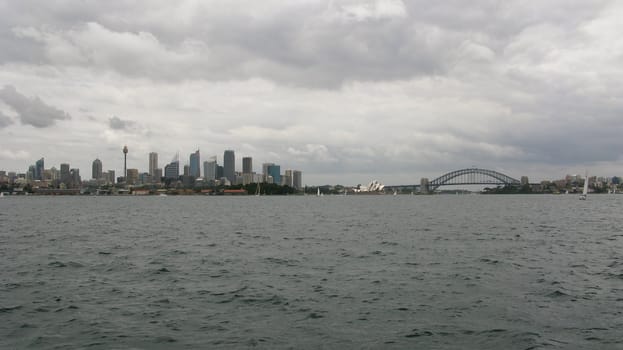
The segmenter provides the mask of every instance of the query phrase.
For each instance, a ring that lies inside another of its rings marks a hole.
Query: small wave
[[[435,334],[431,331],[414,329],[409,334],[405,335],[405,337],[410,338],[426,336],[432,336]]]
[[[570,297],[570,295],[564,292],[559,290],[555,290],[555,291],[548,294],[545,296],[552,298],[569,297]]]
[[[14,305],[16,306],[0,307],[0,313],[7,313],[12,311],[17,310],[22,308],[22,305]]]
[[[66,263],[64,263],[60,261],[55,261],[48,264],[49,267],[54,267],[58,268],[71,267],[77,268],[84,267],[84,265],[78,262],[70,261]]]

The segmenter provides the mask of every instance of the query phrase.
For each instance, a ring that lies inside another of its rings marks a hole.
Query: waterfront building
[[[274,165],[274,163],[263,163],[262,166],[262,170],[263,182],[269,183],[273,183],[268,181],[269,180],[268,177],[270,176],[268,172],[268,169],[269,167]]]
[[[154,174],[152,176],[152,182],[157,184],[161,183],[161,180],[163,176],[163,169],[161,168],[157,168],[154,170]]]
[[[225,150],[224,153],[223,163],[223,167],[224,177],[226,177],[230,182],[231,183],[235,183],[236,179],[235,170],[235,154],[233,150]]]
[[[242,173],[245,174],[252,174],[253,170],[252,169],[252,157],[243,157],[242,160],[242,164],[243,168]]]
[[[190,154],[190,164],[189,173],[188,175],[198,178],[201,176],[200,171],[200,152],[201,151],[197,150],[195,152]]]
[[[177,179],[179,176],[179,160],[175,159],[173,161],[165,166],[164,173],[164,177],[170,179]]]
[[[156,173],[156,169],[158,169],[158,153],[154,152],[150,152],[152,153],[149,153],[149,166],[148,171],[150,176],[155,177]]]
[[[526,176],[522,176],[520,180],[522,186],[530,185],[529,184],[529,178]]]
[[[300,190],[303,188],[302,185],[302,172],[298,170],[293,170],[292,174],[293,180],[293,187],[298,190]]]
[[[293,181],[292,170],[288,169],[289,170],[285,170],[284,177],[283,175],[281,183],[284,187],[285,186],[293,187]]]
[[[26,174],[26,180],[30,182],[35,180],[35,165],[30,165]]]
[[[216,179],[220,179],[224,177],[224,170],[223,166],[217,165],[217,169],[216,167],[217,172]]]
[[[131,169],[127,169],[127,173],[126,184],[130,185],[134,185],[138,184],[139,177],[139,173],[138,169],[132,168]]]
[[[92,163],[92,179],[98,180],[102,178],[102,163],[99,159],[95,159]]]
[[[34,179],[37,180],[43,180],[44,162],[44,158],[42,157],[41,159],[37,160],[35,164]]]
[[[269,176],[272,177],[272,183],[277,184],[281,184],[281,182],[280,165],[273,164],[269,166],[268,165],[267,171]]]
[[[216,179],[217,173],[217,161],[216,156],[214,156],[209,159],[211,160],[206,161],[203,163],[204,167],[204,178],[207,180],[212,180]]]
[[[429,192],[429,179],[427,178],[421,178],[420,187],[420,192],[425,194]]]
[[[110,184],[115,184],[115,171],[113,170],[108,170],[105,177],[106,177],[105,182],[105,183]]]
[[[71,188],[80,187],[81,183],[81,178],[79,173],[79,169],[75,168],[71,168],[73,169],[70,169],[70,183],[68,187],[73,187]]]
[[[62,163],[61,165],[60,163],[60,177],[61,183],[65,184],[65,186],[69,187],[71,180],[70,169],[70,165],[66,163]]]

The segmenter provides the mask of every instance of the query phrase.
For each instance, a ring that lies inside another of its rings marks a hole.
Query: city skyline
[[[622,100],[617,96],[623,75],[619,58],[623,53],[620,18],[623,14],[623,3],[612,0],[590,2],[575,0],[538,3],[474,1],[469,3],[386,0],[315,0],[286,3],[241,1],[233,2],[149,2],[109,3],[3,2],[0,25],[2,32],[0,59],[0,168],[23,172],[43,156],[47,165],[66,163],[88,175],[94,158],[102,159],[104,169],[115,169],[119,176],[124,170],[118,147],[128,144],[128,168],[146,169],[146,153],[157,152],[162,160],[171,158],[174,150],[182,150],[181,169],[190,152],[200,149],[204,159],[233,147],[237,153],[236,168],[242,155],[253,155],[256,167],[267,161],[305,171],[305,182],[312,184],[364,183],[373,179],[392,184],[417,183],[421,177],[433,178],[451,170],[476,166],[536,180],[586,172],[606,176],[623,175],[623,153],[620,146]]]

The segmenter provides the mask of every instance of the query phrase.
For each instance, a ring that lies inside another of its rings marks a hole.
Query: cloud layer
[[[476,165],[506,171],[512,176],[553,177],[591,167],[610,175],[619,174],[622,99],[618,96],[623,75],[623,45],[621,17],[623,5],[615,1],[555,0],[537,4],[518,1],[409,1],[391,0],[273,1],[215,1],[80,3],[66,2],[44,3],[27,1],[1,3],[0,28],[0,80],[8,84],[0,92],[0,136],[12,147],[51,158],[53,162],[71,161],[86,169],[95,156],[117,168],[119,148],[128,143],[137,168],[146,169],[148,151],[158,151],[162,160],[200,148],[206,157],[233,147],[238,154],[255,156],[257,165],[266,160],[305,171],[309,183],[367,181],[373,176],[387,183],[418,182],[421,176],[432,177],[459,167]],[[49,154],[50,132],[71,134],[56,145],[60,155]],[[27,140],[15,138],[25,125],[47,129],[45,137],[31,131]],[[82,144],[83,155],[64,160],[65,148]],[[0,155],[0,168],[28,166]],[[54,123],[63,120],[63,131]]]

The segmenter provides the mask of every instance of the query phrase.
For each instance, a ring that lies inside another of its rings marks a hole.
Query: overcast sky
[[[527,174],[533,181],[584,172],[606,176],[623,175],[623,1],[599,0],[500,1],[342,0],[94,1],[60,1],[0,0],[0,169],[23,172],[38,159],[45,156],[46,169],[64,162],[80,168],[83,178],[91,177],[91,161],[100,158],[104,169],[123,169],[123,145],[129,148],[128,167],[147,171],[149,151],[159,152],[161,168],[179,152],[182,163],[187,163],[189,154],[199,147],[202,161],[215,154],[221,164],[224,149],[235,149],[239,170],[242,156],[253,156],[255,170],[261,173],[261,162],[277,162],[283,169],[301,169],[304,184],[357,184],[376,179],[385,184],[419,183],[421,177],[433,178],[453,170],[474,166],[496,170],[517,178]]]

